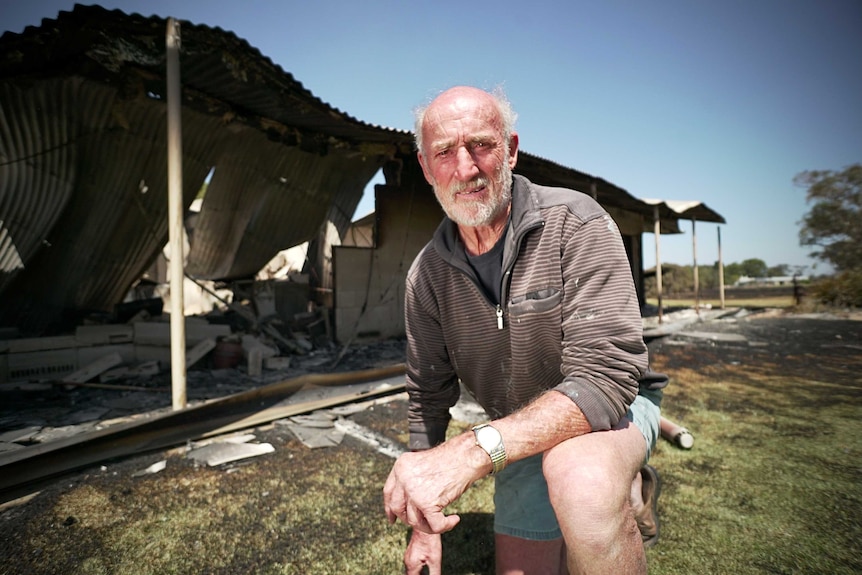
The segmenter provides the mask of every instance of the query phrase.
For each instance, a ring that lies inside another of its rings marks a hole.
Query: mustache
[[[455,194],[479,187],[488,187],[491,181],[486,177],[480,176],[467,182],[457,182],[450,187],[450,193]]]

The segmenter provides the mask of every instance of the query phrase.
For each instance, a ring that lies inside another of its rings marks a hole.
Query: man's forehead
[[[463,103],[454,102],[450,105],[427,110],[424,126],[428,134],[437,137],[455,136],[455,134],[468,132],[472,135],[483,135],[490,136],[499,135],[501,128],[501,121],[498,113],[493,107],[470,105]]]
[[[431,116],[439,120],[462,117],[485,121],[489,123],[499,122],[499,112],[492,98],[484,93],[478,94],[471,92],[464,93],[445,94],[439,97],[428,108],[426,117]]]

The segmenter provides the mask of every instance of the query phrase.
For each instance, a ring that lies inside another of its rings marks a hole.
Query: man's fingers
[[[390,523],[394,523],[398,518],[404,523],[427,534],[439,534],[453,529],[460,521],[460,517],[456,514],[446,516],[442,511],[435,511],[428,514],[413,504],[407,503],[398,507],[393,504],[386,505],[386,514]]]
[[[408,504],[405,511],[404,517],[402,517],[403,522],[411,526],[418,528],[421,530],[425,531],[425,529],[420,529],[423,524],[427,526],[424,515],[412,505]]]
[[[383,492],[384,498],[384,509],[389,523],[394,523],[402,514],[398,512],[403,510],[406,505],[404,502],[404,492],[396,489],[397,483],[393,473],[390,473],[384,486]]]
[[[423,532],[431,534],[439,534],[450,530],[456,526],[461,519],[456,515],[446,516],[436,502],[429,501],[424,497],[415,498],[411,496],[412,491],[407,489],[407,484],[401,476],[402,462],[409,454],[403,454],[391,470],[383,489],[385,515],[390,523],[394,523],[399,519],[406,524]]]
[[[436,512],[429,515],[423,515],[423,522],[411,526],[426,533],[433,534],[439,534],[452,530],[460,521],[460,516],[456,514],[449,515],[445,515],[441,512]]]

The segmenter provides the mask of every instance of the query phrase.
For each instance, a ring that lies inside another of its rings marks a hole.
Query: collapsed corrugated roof
[[[43,332],[70,313],[111,309],[160,252],[167,240],[165,20],[80,5],[20,34],[6,33],[0,39],[0,295],[0,325],[15,325],[27,332]],[[367,125],[322,102],[292,77],[231,32],[182,23],[181,77],[183,85],[183,200],[187,208],[213,167],[214,171],[191,241],[187,270],[200,278],[219,279],[251,277],[277,252],[312,238],[328,218],[343,232],[370,179],[388,157],[411,150],[411,133]]]

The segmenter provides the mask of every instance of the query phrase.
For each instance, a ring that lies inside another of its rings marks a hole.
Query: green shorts
[[[540,453],[510,465],[495,477],[495,510],[494,531],[498,533],[531,540],[550,540],[560,538],[562,534],[549,499],[547,486],[542,471],[542,454]],[[644,464],[646,463],[659,435],[661,390],[649,390],[642,388],[625,416],[635,424],[642,433],[645,440]]]

